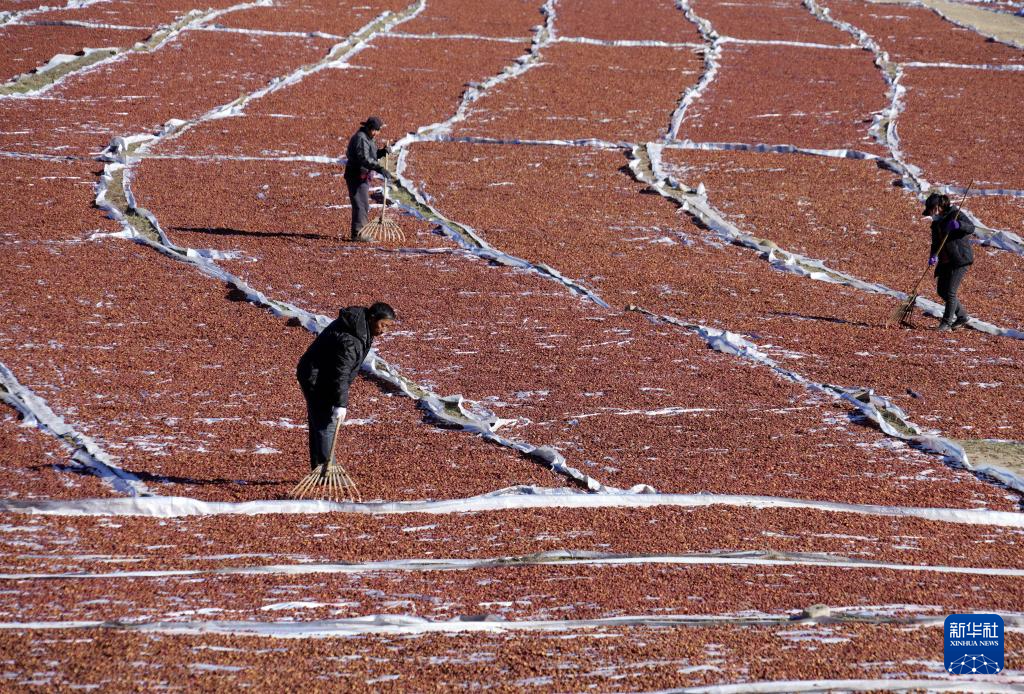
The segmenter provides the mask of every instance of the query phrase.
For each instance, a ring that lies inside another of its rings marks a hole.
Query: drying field
[[[379,690],[1024,691],[1024,143],[1024,48],[960,25],[928,6],[855,0],[155,0],[0,1],[0,545],[0,690]],[[290,500],[288,492],[308,468],[304,403],[293,374],[298,357],[341,307],[390,302],[402,322],[377,341],[356,382],[337,450],[362,491],[362,503]],[[939,334],[932,278],[925,278],[913,330],[887,324],[927,260],[929,233],[920,203],[933,187],[957,196],[971,184],[977,260],[961,292],[973,319],[966,330]],[[396,149],[392,212],[407,236],[401,247],[346,242],[350,212],[341,167],[347,139],[369,114],[382,115]],[[975,678],[947,675],[942,658],[946,614],[999,613],[1006,622],[1006,670]],[[1019,2],[992,9],[1011,28]]]

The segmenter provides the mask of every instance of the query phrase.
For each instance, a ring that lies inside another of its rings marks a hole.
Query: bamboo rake
[[[366,240],[387,243],[398,243],[405,240],[404,233],[396,222],[387,218],[386,213],[388,198],[388,179],[385,178],[383,186],[383,204],[379,218],[370,221],[361,228],[358,234],[359,238]],[[385,169],[387,165],[389,155],[385,155]]]
[[[361,495],[354,481],[344,468],[335,462],[332,448],[329,461],[319,466],[297,484],[291,492],[291,498],[296,499],[319,499],[337,502],[348,501],[361,502]],[[341,423],[340,419],[336,423],[334,442],[337,438],[337,433]]]
[[[337,502],[348,501],[361,502],[361,495],[353,479],[342,466],[335,463],[328,463],[320,466],[298,483],[291,493],[293,499],[319,499]]]

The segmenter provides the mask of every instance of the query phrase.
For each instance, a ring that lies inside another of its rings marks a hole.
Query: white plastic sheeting
[[[1024,71],[1024,65],[1016,64],[995,65],[989,64],[968,64],[941,62],[923,62],[912,61],[900,64],[905,68],[937,68],[960,69],[990,71],[1004,71],[1015,72]]]
[[[861,46],[854,44],[842,44],[842,45],[782,40],[746,39],[735,38],[727,36],[722,36],[720,42],[743,45],[771,45],[831,50],[861,50]]]
[[[643,566],[706,566],[775,567],[807,566],[874,571],[892,571],[951,575],[1024,577],[1024,569],[892,563],[850,559],[836,555],[790,552],[748,551],[699,553],[679,555],[626,555],[584,551],[559,550],[522,556],[508,556],[489,558],[433,558],[401,559],[369,562],[276,564],[220,567],[208,569],[129,570],[95,572],[1,573],[0,580],[16,581],[29,580],[95,580],[208,576],[219,575],[270,575],[293,576],[317,574],[366,574],[370,573],[458,571],[525,566],[589,566],[612,567]],[[831,612],[835,614],[844,608],[831,607]]]
[[[58,54],[52,57],[48,62],[34,70],[33,73],[37,75],[44,74],[63,65],[74,62],[98,52],[102,52],[110,50],[116,50],[116,47],[105,47],[91,48],[87,47],[82,49],[82,55],[68,54]]]
[[[469,34],[440,34],[436,33],[422,34],[418,34],[390,31],[386,33],[389,38],[393,38],[415,40],[466,40],[505,43],[527,43],[530,39],[522,36],[504,37],[485,36]]]
[[[336,156],[320,155],[285,155],[273,156],[204,154],[146,153],[144,159],[169,160],[186,160],[194,162],[210,162],[233,161],[237,162],[260,161],[269,161],[285,163],[289,162],[334,165],[342,164],[345,160]]]
[[[864,160],[870,160],[882,163],[889,169],[889,161],[877,155],[852,149],[819,149],[799,147],[787,144],[759,144],[739,143],[695,142],[688,140],[677,141],[660,145],[659,151],[663,149],[674,149],[708,151],[733,151],[786,154],[801,154],[832,158]]]
[[[555,139],[546,140],[525,138],[502,138],[479,136],[451,136],[444,133],[415,141],[423,142],[427,141],[461,143],[500,145],[550,146],[567,147],[578,147],[600,149],[616,149],[625,150],[633,147],[632,143],[621,141],[612,141],[595,138],[582,138],[573,140]]]
[[[695,24],[702,37],[707,43],[704,53],[704,59],[705,69],[698,83],[685,91],[675,111],[672,115],[668,132],[663,140],[668,141],[675,139],[688,107],[701,96],[715,78],[720,66],[722,39],[709,21],[697,15],[687,0],[676,0],[677,7],[683,11],[688,20]]]
[[[0,158],[20,159],[55,162],[80,161],[84,158],[73,156],[49,155],[48,154],[30,153],[7,151],[1,151]]]
[[[445,514],[545,508],[646,508],[663,506],[685,508],[721,506],[742,508],[810,510],[884,517],[911,518],[956,524],[1024,528],[1024,513],[971,509],[883,506],[748,495],[690,494],[593,494],[574,489],[518,486],[468,498],[399,502],[366,502],[362,503],[294,500],[240,502],[210,502],[184,497],[146,497],[55,501],[39,500],[0,500],[0,511],[55,516],[142,516],[162,518],[221,515],[312,514],[335,512],[370,514]]]
[[[654,40],[606,40],[583,37],[560,37],[555,40],[559,43],[563,43],[593,45],[609,47],[655,47],[700,49],[704,48],[704,44],[699,43],[681,42],[669,42]]]
[[[373,634],[414,635],[445,633],[460,633],[559,632],[635,626],[662,627],[786,626],[827,624],[892,624],[910,628],[942,628],[944,617],[861,617],[851,616],[796,620],[788,615],[763,615],[747,616],[736,614],[714,615],[631,615],[590,619],[540,620],[508,620],[493,614],[466,615],[449,620],[435,621],[411,615],[376,614],[358,617],[328,620],[258,622],[213,620],[188,622],[182,621],[142,622],[94,621],[22,622],[0,622],[0,629],[19,630],[89,629],[99,628],[174,635],[209,635],[213,634],[286,638],[331,638],[360,636]],[[1006,630],[1020,632],[1021,628],[1018,619],[1006,619]]]
[[[319,31],[306,32],[300,31],[280,31],[253,29],[249,28],[229,27],[218,25],[209,26],[205,24],[193,27],[192,30],[199,31],[222,33],[231,33],[255,36],[262,36],[308,38],[317,38],[336,41],[344,40],[345,37]]]
[[[15,409],[22,415],[24,426],[30,426],[54,437],[73,452],[71,459],[77,464],[88,469],[118,492],[134,496],[150,496],[150,492],[138,477],[119,468],[93,439],[78,431],[55,413],[46,402],[20,383],[13,374],[4,364],[0,363],[0,401]]]
[[[43,5],[20,11],[14,11],[0,12],[0,29],[6,24],[11,24],[24,21],[31,18],[32,15],[55,11],[81,9],[92,5],[109,1],[110,0],[69,0],[65,5]]]
[[[965,188],[961,186],[949,185],[943,185],[939,187],[944,193],[952,195],[970,193],[970,197],[1001,197],[1024,198],[1024,190],[1015,189],[997,188],[973,187],[969,191]]]
[[[894,691],[961,692],[975,694],[1024,693],[1024,679],[1017,677],[1002,677],[1000,681],[974,679],[970,680],[944,679],[896,679],[794,680],[765,681],[664,690],[665,694],[790,694],[811,692],[884,691]]]

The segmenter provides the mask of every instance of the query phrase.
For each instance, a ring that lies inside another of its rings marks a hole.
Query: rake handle
[[[388,178],[384,176],[383,193],[383,203],[380,216],[380,220],[381,222],[385,221],[385,212],[388,200]],[[389,153],[385,155],[385,163],[384,167],[387,171],[389,160]]]
[[[931,268],[931,265],[925,267],[922,273],[913,286],[909,294],[911,296],[917,295],[919,286]],[[948,237],[948,232],[940,244],[937,253],[941,252],[946,240]]]
[[[919,287],[931,268],[929,264],[924,269],[922,273],[916,281],[908,295],[907,302],[910,309],[915,305]],[[947,231],[942,240],[936,253],[937,256],[941,251],[950,233]]]
[[[969,192],[973,186],[973,180],[965,190],[961,198],[960,203],[957,209],[958,216]],[[945,245],[945,244],[949,237],[949,231],[948,228],[935,254],[937,256],[940,254]],[[918,287],[931,266],[927,266],[911,292],[911,294],[916,294]]]

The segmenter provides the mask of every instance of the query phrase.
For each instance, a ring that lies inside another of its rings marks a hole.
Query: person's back
[[[326,468],[334,458],[334,441],[339,427],[347,415],[349,389],[369,351],[375,337],[384,333],[388,324],[396,318],[394,311],[387,303],[378,302],[367,308],[354,306],[339,310],[339,317],[320,333],[299,360],[296,375],[306,401],[309,426],[310,465],[314,470],[322,466]]]
[[[368,309],[360,307],[349,307],[339,311],[339,317],[320,333],[300,359],[296,375],[305,392],[320,401],[331,401],[334,406],[347,407],[349,385],[369,350],[372,340],[366,315]]]
[[[346,164],[344,174],[345,180],[355,182],[367,179],[371,169],[367,164],[371,163],[376,164],[377,145],[362,126],[349,140],[346,151]]]
[[[937,253],[937,264],[941,266],[948,265],[955,268],[973,264],[974,260],[973,248],[969,237],[974,231],[974,225],[967,216],[962,214],[956,206],[951,205],[948,209],[939,219],[933,220],[931,226],[933,237],[933,244],[936,249],[942,244],[942,250]],[[944,238],[946,243],[941,243]]]

